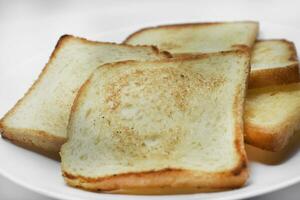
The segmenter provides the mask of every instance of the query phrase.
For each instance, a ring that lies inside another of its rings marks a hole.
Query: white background
[[[286,26],[291,26],[300,30],[300,2],[293,0],[275,1],[270,0],[220,1],[213,0],[193,1],[184,0],[178,1],[160,1],[161,5],[145,13],[140,12],[138,8],[141,4],[146,7],[155,1],[70,1],[60,1],[56,0],[50,1],[35,0],[13,1],[0,1],[0,83],[11,84],[10,91],[0,90],[0,98],[6,98],[6,94],[13,92],[20,98],[32,82],[24,76],[24,79],[16,79],[16,74],[22,67],[22,63],[29,62],[34,56],[41,55],[47,62],[47,55],[50,55],[59,36],[67,33],[89,38],[96,40],[100,40],[107,35],[106,30],[115,30],[141,23],[139,16],[143,15],[143,24],[148,25],[153,19],[164,18],[163,23],[168,22],[179,21],[186,22],[190,19],[184,16],[185,12],[193,13],[193,19],[200,21],[251,20],[263,21]],[[0,176],[0,200],[12,199],[34,200],[36,199],[45,200],[52,199],[29,191],[19,186]],[[267,200],[265,199],[279,200],[283,199],[288,200],[299,199],[300,195],[300,184],[253,199]],[[38,74],[42,66],[32,66],[32,69],[27,69],[32,73]],[[17,99],[10,99],[11,104],[0,105],[6,110],[10,108]],[[14,66],[15,70],[10,70],[9,74],[4,74],[4,67]],[[178,15],[174,16],[169,14],[174,9],[178,10]],[[106,18],[98,17],[100,13],[107,13]],[[162,16],[155,15],[157,10],[165,14]]]

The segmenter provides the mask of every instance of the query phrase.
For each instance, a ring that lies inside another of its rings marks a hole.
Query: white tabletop
[[[140,1],[73,1],[69,0],[63,1],[56,0],[50,1],[33,0],[21,1],[6,1],[2,0],[0,3],[0,75],[1,73],[1,66],[17,65],[25,60],[29,60],[34,55],[50,55],[55,43],[59,36],[67,33],[94,39],[101,39],[101,31],[111,27],[116,28],[119,24],[110,23],[110,17],[119,17],[123,27],[133,22],[124,16],[120,17],[116,10],[116,15],[105,18],[97,18],[97,13],[106,11],[113,8],[117,4],[125,9],[130,5],[128,12],[135,12],[134,7],[135,3]],[[263,0],[257,1],[241,0],[219,1],[213,0],[193,1],[181,0],[180,3],[185,2],[181,9],[190,9],[194,11],[200,21],[251,20],[262,20],[283,25],[296,27],[300,29],[300,14],[299,12],[300,2],[292,0],[279,1]],[[0,176],[0,199],[7,200],[5,199],[15,200],[19,199],[26,200],[49,200],[54,198],[46,197],[26,189]],[[277,200],[283,199],[288,200],[299,199],[300,193],[300,183],[291,187],[258,197],[252,199],[266,200],[268,199]],[[22,80],[27,83],[17,92],[21,97],[31,80]],[[99,35],[91,34],[86,30],[93,29],[93,33],[98,31]],[[168,11],[166,13],[165,19],[172,21],[172,16],[168,16]],[[0,98],[2,98],[6,91],[0,91]],[[11,79],[13,75],[4,78]],[[5,105],[9,110],[10,105]]]

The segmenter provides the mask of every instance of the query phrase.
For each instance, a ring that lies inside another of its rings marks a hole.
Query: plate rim
[[[244,198],[256,197],[261,195],[270,193],[279,190],[289,187],[300,182],[300,172],[299,176],[280,182],[265,187],[243,193],[233,194],[222,197],[216,197],[213,199],[222,200],[234,200]],[[20,179],[12,174],[5,171],[0,164],[0,175],[12,182],[17,184],[27,189],[36,193],[51,197],[68,200],[81,200],[83,198],[77,197],[73,194],[69,194],[57,193],[53,191],[46,189],[37,185],[27,184],[25,180]],[[161,197],[163,195],[153,195],[149,196],[143,195],[126,195],[127,198],[137,199],[140,198],[142,199],[146,197],[157,198]],[[261,23],[268,24],[278,25],[280,26],[299,31],[300,29],[279,23],[264,21]],[[171,199],[178,195],[164,195],[165,199]],[[113,197],[102,196],[101,199],[112,199]],[[195,196],[190,199],[198,199],[202,197]],[[125,29],[129,29],[121,26],[120,30]],[[112,30],[107,32],[119,31],[117,30]],[[7,142],[0,136],[3,141],[1,142]],[[226,192],[234,191],[235,190],[230,190]],[[107,194],[106,192],[102,194]]]

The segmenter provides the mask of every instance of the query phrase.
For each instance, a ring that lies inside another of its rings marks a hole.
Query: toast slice
[[[297,56],[296,48],[292,42],[282,39],[275,39],[273,40],[261,40],[256,42],[253,49],[251,57],[251,71],[249,83],[249,88],[265,87],[265,86],[281,84],[286,84],[300,81],[299,80],[299,70]]]
[[[263,88],[251,89],[247,91],[247,96],[245,106],[245,141],[250,144],[263,149],[273,151],[278,151],[285,147],[288,142],[289,138],[293,135],[294,131],[300,128],[300,83],[291,83],[293,84],[271,86]]]
[[[243,104],[249,68],[250,56],[246,51],[233,51],[197,56],[193,58],[173,59],[162,61],[135,62],[131,61],[105,65],[97,69],[81,88],[72,107],[68,129],[68,141],[61,148],[62,170],[65,180],[69,185],[89,190],[97,190],[121,193],[148,193],[153,194],[157,190],[168,193],[200,190],[204,191],[230,189],[240,187],[244,184],[248,176],[247,163],[243,139]]]
[[[8,139],[15,143],[32,149],[39,150],[43,153],[56,154],[57,156],[61,146],[66,140],[66,132],[71,106],[79,88],[95,69],[102,64],[118,61],[127,60],[154,60],[169,57],[166,53],[161,53],[154,47],[122,45],[110,43],[94,42],[88,40],[67,35],[60,38],[51,56],[49,61],[38,78],[25,95],[0,121],[0,126],[3,137]]]
[[[123,43],[134,45],[154,45],[163,50],[167,51],[176,56],[181,56],[185,54],[192,54],[207,53],[233,50],[242,48],[251,49],[256,39],[258,31],[258,22],[245,21],[243,22],[230,22],[208,23],[178,24],[144,28],[130,35]]]

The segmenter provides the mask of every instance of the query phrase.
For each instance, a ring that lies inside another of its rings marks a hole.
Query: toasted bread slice
[[[156,48],[143,46],[135,47],[128,45],[121,45],[109,43],[95,42],[67,35],[61,37],[45,68],[43,70],[38,79],[32,86],[25,95],[0,121],[0,125],[2,132],[2,136],[16,143],[29,148],[39,149],[43,152],[58,154],[61,146],[66,141],[66,132],[71,106],[79,88],[82,84],[99,65],[112,62],[126,60],[154,60],[169,57],[164,53],[160,53]]]
[[[250,144],[263,149],[273,151],[279,151],[288,143],[288,139],[292,136],[295,130],[299,129],[300,123],[300,83],[294,83],[292,84],[271,86],[263,88],[251,89],[247,91],[247,95],[245,107],[245,141]]]
[[[209,23],[179,24],[146,28],[138,31],[130,35],[124,42],[125,44],[140,45],[154,45],[161,49],[169,52],[175,55],[180,56],[187,53],[192,54],[207,53],[232,50],[243,48],[251,48],[255,42],[258,31],[258,22],[244,21],[246,22],[231,22]]]
[[[289,41],[281,39],[275,40],[261,40],[256,42],[253,49],[251,57],[251,71],[249,83],[249,88],[265,87],[271,85],[284,84],[291,83],[299,81],[299,73],[297,55],[296,49],[293,43]]]
[[[175,59],[160,61],[138,62],[124,62],[106,65],[97,69],[81,88],[72,107],[68,129],[68,140],[61,149],[62,169],[65,180],[69,185],[89,190],[97,190],[126,193],[155,193],[155,189],[166,189],[161,192],[179,192],[200,190],[228,189],[240,187],[244,184],[248,176],[246,155],[244,150],[243,133],[243,103],[249,69],[250,55],[244,51],[232,51],[198,56],[193,58]]]

